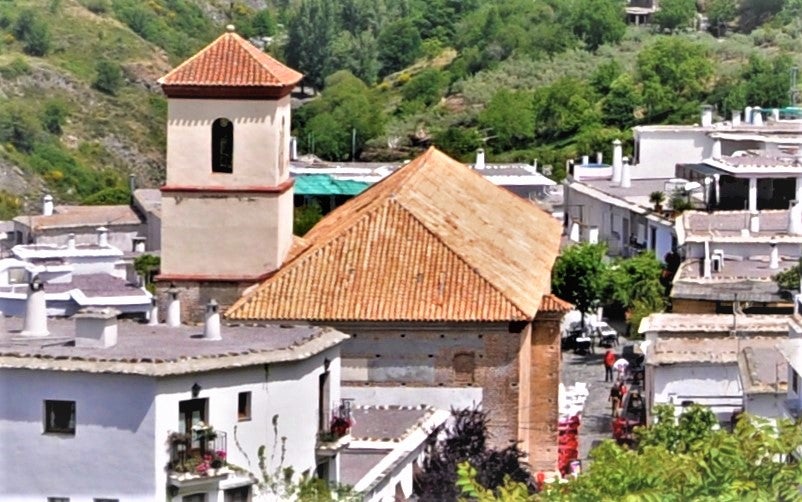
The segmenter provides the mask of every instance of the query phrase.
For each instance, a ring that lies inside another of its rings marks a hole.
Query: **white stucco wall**
[[[716,249],[723,250],[725,257],[725,268],[728,256],[738,256],[746,258],[757,256],[762,256],[768,259],[771,247],[769,243],[735,243],[717,242],[713,241],[709,244],[711,253]],[[777,244],[779,255],[794,258],[799,258],[802,254],[802,247],[798,244],[786,243]],[[692,242],[685,245],[686,255],[687,258],[702,258],[704,255],[704,243]]]
[[[343,398],[354,399],[355,406],[364,406],[368,405],[387,406],[395,405],[404,406],[419,406],[423,404],[441,409],[462,408],[469,408],[483,402],[483,391],[481,387],[435,387],[417,386],[413,387],[389,386],[343,386],[341,390]]]
[[[704,405],[709,405],[721,421],[729,421],[732,412],[741,407],[741,401],[743,394],[737,363],[723,364],[695,363],[658,366],[649,366],[647,379],[652,383],[646,388],[651,388],[650,394],[652,398],[650,408],[657,404],[672,404],[679,407],[683,401],[688,400]]]
[[[786,396],[783,394],[754,394],[745,396],[744,403],[744,408],[747,413],[756,416],[770,418],[781,418],[786,416],[784,402]]]
[[[3,369],[0,373],[0,440],[4,453],[0,457],[0,499],[5,500],[42,502],[48,496],[70,497],[71,502],[92,502],[93,497],[116,498],[126,501],[153,501],[163,498],[164,486],[157,484],[155,472],[160,464],[154,462],[154,448],[162,442],[154,437],[156,423],[153,398],[156,385],[154,380],[146,377]],[[76,435],[44,434],[44,400],[59,400],[76,401]]]
[[[638,141],[638,164],[632,168],[632,179],[659,178],[669,178],[674,177],[676,164],[681,163],[699,162],[712,155],[713,141],[703,129],[646,130],[639,128],[635,128],[636,141]]]
[[[279,143],[282,137],[289,141],[290,121],[290,98],[287,96],[278,100],[168,99],[167,145],[167,185],[220,186],[275,186],[288,178],[289,149]],[[219,118],[228,118],[234,126],[233,161],[233,173],[211,173],[211,147],[212,123]],[[284,125],[283,133],[281,129],[282,120]]]

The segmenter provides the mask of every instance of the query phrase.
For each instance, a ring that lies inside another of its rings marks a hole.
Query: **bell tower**
[[[181,291],[183,309],[190,319],[200,316],[206,302],[213,297],[224,306],[233,302],[244,288],[258,281],[281,266],[292,242],[293,204],[293,181],[289,174],[290,92],[303,76],[277,61],[235,33],[230,25],[227,32],[158,81],[168,99],[166,181],[162,188],[161,285],[172,284]]]

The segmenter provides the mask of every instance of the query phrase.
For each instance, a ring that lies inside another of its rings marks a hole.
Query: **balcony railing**
[[[353,421],[351,410],[351,399],[342,399],[338,407],[332,411],[327,430],[320,431],[319,436],[319,440],[324,443],[331,442],[336,442],[341,438],[349,434]]]
[[[193,476],[208,476],[218,474],[218,470],[226,466],[227,462],[227,436],[225,432],[216,431],[210,427],[194,430],[187,434],[171,433],[168,439],[168,445],[170,456],[168,471],[179,474],[187,474]]]

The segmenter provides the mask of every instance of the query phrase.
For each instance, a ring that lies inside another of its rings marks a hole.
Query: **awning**
[[[307,174],[295,176],[294,193],[298,195],[306,195],[310,196],[315,195],[346,195],[351,196],[359,194],[367,188],[369,184],[364,182],[349,180],[336,179],[329,175],[325,174]]]

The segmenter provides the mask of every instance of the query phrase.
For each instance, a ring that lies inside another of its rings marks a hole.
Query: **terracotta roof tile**
[[[222,35],[199,52],[163,77],[158,82],[164,86],[196,86],[207,87],[211,86],[232,87],[282,87],[293,86],[303,78],[302,74],[286,66],[260,50],[237,34],[230,32]]]
[[[529,202],[488,182],[479,174],[433,148],[421,156],[328,215],[304,237],[306,247],[259,287],[242,297],[226,314],[230,319],[346,321],[503,321],[532,319],[536,314],[544,294],[549,291],[551,267],[558,251],[561,229],[558,221]]]
[[[539,311],[544,312],[568,312],[574,309],[574,305],[552,294],[544,295],[540,306]]]

